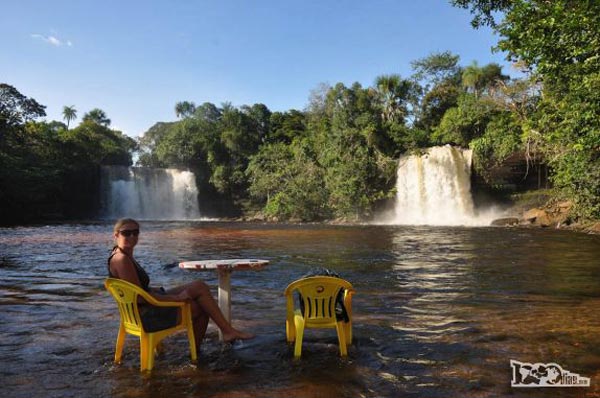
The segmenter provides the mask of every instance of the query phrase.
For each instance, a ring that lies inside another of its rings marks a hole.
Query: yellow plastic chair
[[[121,363],[122,351],[124,346],[126,333],[140,337],[140,371],[152,370],[154,363],[154,352],[162,339],[179,331],[186,329],[190,347],[192,361],[196,361],[197,358],[190,303],[159,301],[138,286],[123,280],[114,278],[107,278],[104,285],[118,304],[120,315],[120,325],[116,343],[115,358],[115,363]],[[144,332],[138,308],[138,297],[142,297],[149,304],[161,307],[177,307],[181,309],[178,324],[170,328],[154,332]]]
[[[305,328],[336,328],[341,356],[347,356],[347,345],[352,344],[352,308],[351,301],[354,290],[351,284],[347,281],[336,277],[320,276],[302,278],[292,283],[286,288],[285,293],[287,304],[286,329],[287,342],[291,343],[295,341],[294,355],[297,359],[301,356],[302,344]],[[349,321],[337,320],[335,309],[337,296],[341,288],[345,289],[343,301]],[[294,306],[294,291],[298,291],[301,295],[304,309],[303,313]]]

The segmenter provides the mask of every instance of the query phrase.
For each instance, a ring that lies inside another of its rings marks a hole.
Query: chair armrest
[[[114,289],[123,289],[127,292],[129,292],[139,298],[140,297],[144,299],[148,304],[159,307],[175,307],[184,308],[190,304],[186,302],[174,301],[161,301],[152,296],[150,293],[144,290],[139,286],[127,281],[116,278],[107,278],[104,283],[104,285],[109,292],[114,295]]]
[[[294,316],[294,310],[293,295],[291,291],[290,292],[286,291],[285,293],[286,301],[286,319],[291,320],[293,320]]]
[[[285,293],[286,301],[286,340],[291,343],[291,342],[295,341],[296,337],[296,329],[294,317],[295,317],[295,313],[293,299],[292,289],[286,289]]]
[[[344,296],[344,300],[343,300],[346,311],[351,318],[352,315],[352,297],[356,290],[352,289],[346,289]]]

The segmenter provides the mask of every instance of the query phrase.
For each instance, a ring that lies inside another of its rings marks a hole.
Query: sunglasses
[[[128,237],[132,236],[137,237],[139,234],[139,229],[134,229],[132,230],[123,230],[117,231],[124,237]]]

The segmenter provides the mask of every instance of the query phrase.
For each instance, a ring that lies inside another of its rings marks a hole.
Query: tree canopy
[[[600,90],[600,5],[599,1],[541,0],[513,0],[509,1],[489,0],[454,0],[454,4],[470,9],[474,15],[473,26],[480,26],[486,24],[494,27],[501,37],[497,48],[507,52],[509,60],[520,62],[531,75],[531,80],[540,84],[539,100],[529,115],[522,139],[529,143],[535,143],[553,170],[552,179],[563,196],[575,201],[575,210],[580,216],[600,218]]]
[[[101,164],[115,164],[128,165],[132,164],[132,154],[137,145],[135,141],[118,131],[112,130],[105,125],[107,118],[103,111],[89,112],[103,117],[84,120],[78,127],[68,130],[67,125],[57,121],[46,122],[35,120],[45,116],[45,107],[8,84],[0,84],[0,223],[31,221],[46,217],[63,217],[89,215],[95,203],[94,194],[98,191],[94,183],[98,183],[94,169]],[[64,115],[68,122],[73,119],[74,107],[64,107]]]
[[[29,98],[22,94],[14,87],[4,83],[0,83],[0,131],[4,131],[11,128],[15,128],[27,122],[36,118],[45,116],[45,106],[41,105],[33,98]]]

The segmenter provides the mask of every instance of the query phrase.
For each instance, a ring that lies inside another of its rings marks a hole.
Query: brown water
[[[149,223],[144,223],[136,256],[150,273],[153,284],[168,287],[200,277],[216,288],[216,274],[181,270],[171,265],[177,261],[222,258],[264,258],[272,262],[263,272],[236,272],[232,277],[234,325],[259,335],[252,341],[225,347],[219,343],[212,323],[196,367],[191,364],[184,334],[167,339],[164,355],[158,357],[152,374],[140,374],[138,344],[134,337],[128,337],[122,366],[112,365],[118,321],[116,306],[101,285],[106,275],[106,258],[111,245],[111,225],[101,223],[0,229],[0,397],[457,397],[488,397],[600,396],[600,237],[562,231],[529,229],[356,226],[298,226],[225,223]],[[334,330],[307,331],[301,361],[295,361],[285,339],[283,289],[315,266],[329,266],[354,284],[357,292],[354,298],[354,340],[347,359],[340,359]],[[511,388],[510,358],[525,362],[556,362],[569,371],[591,378],[590,388]]]

